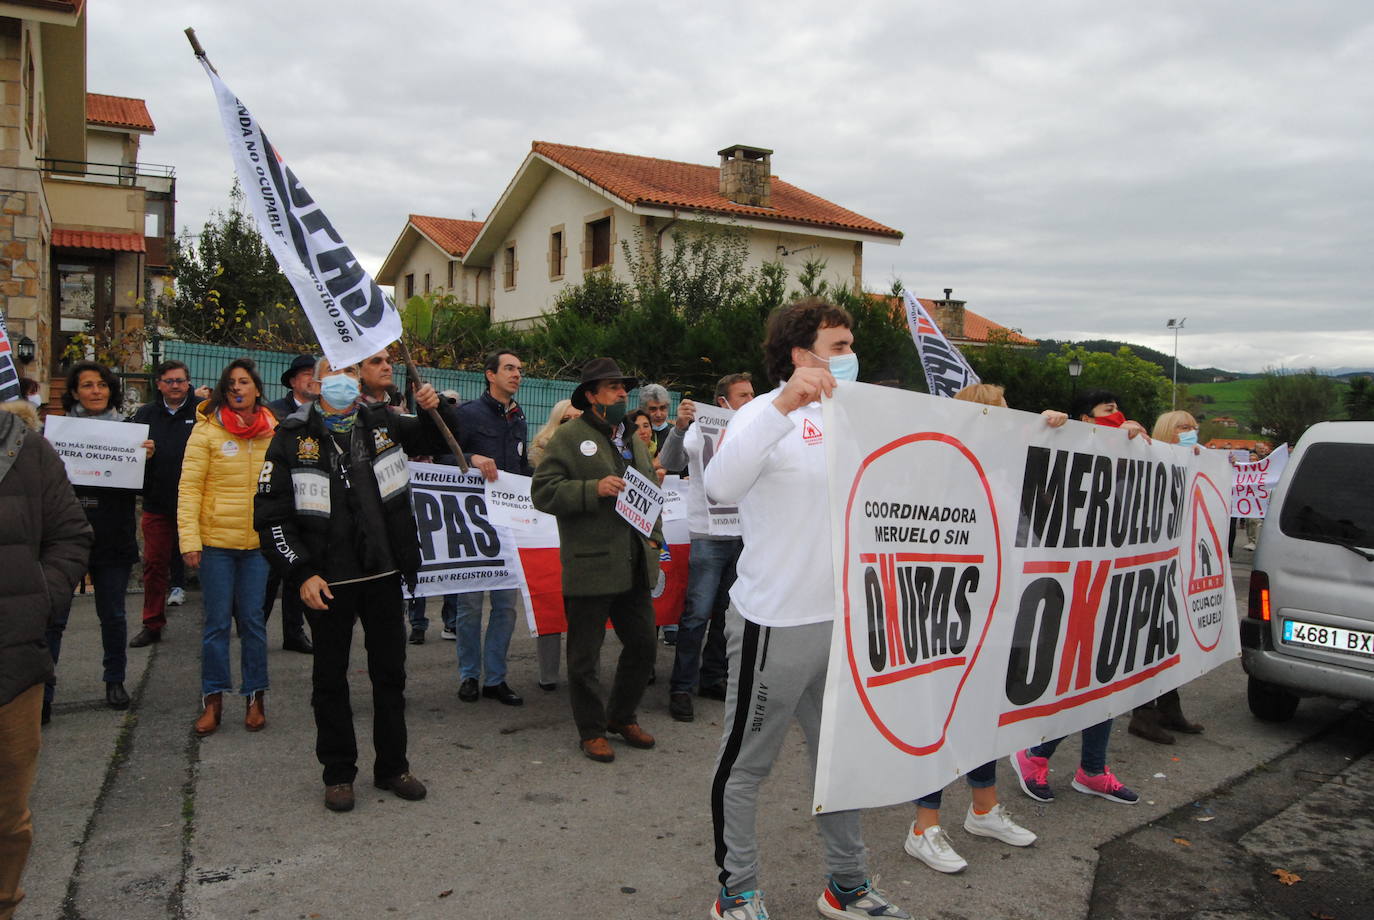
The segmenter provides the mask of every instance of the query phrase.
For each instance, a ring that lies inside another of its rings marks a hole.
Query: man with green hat
[[[663,541],[660,521],[647,539],[615,511],[617,496],[627,487],[623,476],[630,465],[652,482],[656,482],[650,456],[642,440],[628,435],[623,424],[629,391],[638,381],[623,374],[612,358],[596,358],[586,364],[570,402],[584,414],[558,428],[533,476],[531,490],[534,507],[557,517],[567,631],[567,665],[571,703],[584,755],[599,762],[611,762],[615,756],[605,734],[619,734],[630,747],[652,748],[655,739],[637,723],[636,711],[652,673],[655,653],[654,612],[650,592],[659,577],[659,556]],[[609,699],[604,701],[597,670],[608,618],[623,645]]]

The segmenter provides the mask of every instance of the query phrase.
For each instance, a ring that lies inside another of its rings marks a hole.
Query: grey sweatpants
[[[731,894],[758,888],[759,865],[756,829],[758,791],[777,758],[794,716],[804,733],[814,774],[832,626],[830,622],[788,627],[763,627],[743,619],[732,605],[727,612],[726,632],[729,670],[723,737],[712,787],[711,800],[715,837],[715,853],[720,882]],[[867,876],[859,810],[817,814],[816,821],[823,844],[826,869],[840,886],[851,889],[863,883]]]

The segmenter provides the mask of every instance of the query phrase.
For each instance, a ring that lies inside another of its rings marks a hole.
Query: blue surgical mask
[[[1178,443],[1182,445],[1196,445],[1198,442],[1198,432],[1194,430],[1178,432]]]
[[[831,374],[838,381],[852,382],[858,380],[859,364],[857,354],[852,352],[847,354],[835,355],[827,359],[816,356],[819,360],[826,361]]]
[[[330,407],[339,410],[347,410],[356,402],[360,394],[360,386],[358,380],[347,374],[342,373],[329,376],[322,380],[320,386],[321,395]]]

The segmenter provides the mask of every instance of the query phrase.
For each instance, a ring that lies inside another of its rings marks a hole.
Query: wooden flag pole
[[[459,469],[464,473],[469,472],[469,466],[460,447],[454,435],[436,408],[425,410],[439,430],[451,451],[454,455]],[[414,363],[408,347],[404,339],[398,340],[401,356],[406,366],[409,378],[414,388],[417,389],[425,383]]]
[[[213,72],[218,73],[214,66],[209,62],[207,54],[199,42],[195,32],[194,28],[188,27],[184,31],[196,57],[203,59]]]

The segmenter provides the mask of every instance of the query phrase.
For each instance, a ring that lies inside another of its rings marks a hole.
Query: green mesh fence
[[[296,356],[290,353],[253,350],[164,339],[162,353],[163,360],[177,360],[187,365],[193,387],[215,385],[224,366],[235,358],[246,356],[254,359],[270,400],[279,398],[287,392],[280,386],[280,378]],[[542,426],[557,402],[570,396],[577,385],[575,381],[541,379],[526,377],[522,381],[517,399],[525,412],[532,436]],[[455,391],[463,401],[476,398],[486,389],[485,376],[479,372],[421,367],[421,374],[439,391]],[[675,412],[681,393],[670,391],[670,410]],[[630,406],[637,405],[637,390],[630,395]],[[403,367],[395,372],[398,381],[404,377]]]

